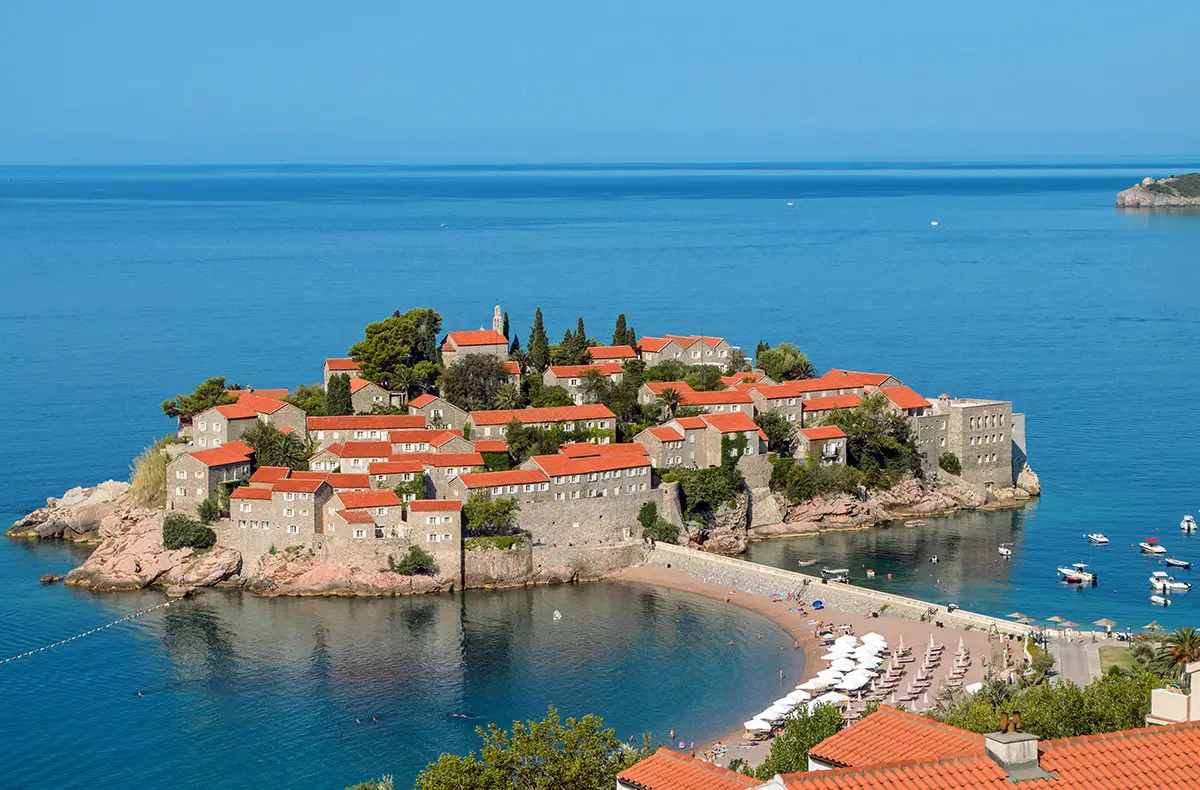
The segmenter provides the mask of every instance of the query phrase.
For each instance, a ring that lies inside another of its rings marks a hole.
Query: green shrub
[[[772,463],[771,489],[784,493],[789,502],[796,503],[807,501],[819,496],[823,496],[854,492],[863,483],[864,477],[859,471],[841,464],[822,464],[812,457],[803,462],[799,462],[792,458],[782,457]]]
[[[165,548],[174,550],[186,548],[203,549],[212,547],[216,541],[216,534],[212,529],[194,520],[177,513],[171,513],[164,519],[162,531],[162,541]]]
[[[389,570],[402,575],[415,575],[432,573],[436,567],[433,556],[419,547],[413,545],[399,563],[394,562],[392,555],[388,556]]]
[[[658,519],[658,509],[656,503],[652,502],[646,502],[640,507],[637,517],[638,521],[647,529],[651,528]]]
[[[941,469],[955,476],[960,476],[962,472],[961,462],[957,455],[949,450],[941,454],[938,459],[938,464]]]
[[[524,541],[524,535],[497,535],[493,536],[487,536],[469,537],[464,540],[464,549],[469,550],[484,550],[493,549],[506,550],[518,545]]]
[[[221,508],[217,501],[210,499],[206,499],[197,506],[197,514],[200,524],[209,525],[221,518]]]
[[[649,538],[657,542],[677,543],[680,531],[679,527],[669,523],[660,518],[654,521],[651,525],[645,527],[644,532],[644,537]]]

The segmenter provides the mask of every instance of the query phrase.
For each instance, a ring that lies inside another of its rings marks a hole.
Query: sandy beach
[[[803,680],[811,678],[827,664],[819,659],[824,653],[809,621],[820,619],[825,625],[849,625],[858,636],[873,631],[885,636],[890,646],[898,645],[902,637],[904,645],[911,646],[918,661],[931,636],[945,647],[947,658],[933,673],[933,683],[928,694],[907,708],[920,710],[932,704],[936,693],[950,673],[951,656],[961,640],[971,654],[971,664],[963,680],[964,685],[983,680],[986,674],[985,661],[990,665],[1000,661],[1002,641],[982,631],[937,626],[934,622],[922,622],[884,616],[874,617],[846,613],[830,608],[800,614],[796,602],[772,599],[703,582],[678,569],[646,565],[626,569],[611,577],[616,580],[676,590],[727,602],[765,617],[785,629],[799,643],[805,654],[805,668]],[[741,746],[743,731],[740,723],[753,717],[760,709],[740,709],[736,704],[731,707],[730,733],[721,740],[730,750],[716,762],[723,765],[739,757],[756,766],[765,759],[770,747],[768,741],[752,746]],[[1020,641],[1008,641],[1011,653],[1020,656]],[[703,749],[697,748],[698,757],[711,750],[713,744],[706,744]]]

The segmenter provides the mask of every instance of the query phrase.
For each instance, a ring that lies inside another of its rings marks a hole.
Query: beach
[[[774,599],[703,582],[678,569],[652,565],[630,567],[614,575],[612,580],[675,590],[726,602],[767,618],[787,631],[805,653],[804,677],[783,679],[781,697],[803,681],[814,677],[827,664],[819,659],[824,652],[815,633],[815,623],[820,620],[824,625],[849,626],[859,636],[873,631],[884,636],[889,644],[911,646],[918,659],[932,636],[936,643],[944,644],[949,657],[961,642],[970,652],[971,663],[962,681],[964,686],[985,679],[986,664],[999,663],[1002,643],[1007,642],[1011,654],[1021,658],[1020,640],[997,640],[981,630],[937,626],[935,622],[922,622],[886,616],[870,617],[827,608],[802,614],[796,601]],[[770,740],[749,746],[741,745],[744,730],[739,724],[753,717],[772,701],[764,700],[759,704],[747,701],[731,705],[728,734],[719,741],[730,749],[715,761],[724,766],[732,759],[741,758],[753,766],[762,762],[770,750]],[[928,693],[908,708],[923,709],[933,704],[936,693],[949,674],[951,661],[947,660],[933,672],[933,683]],[[715,744],[705,744],[703,748],[697,745],[697,756],[710,752]]]

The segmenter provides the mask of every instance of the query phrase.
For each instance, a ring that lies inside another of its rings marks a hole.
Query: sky
[[[687,2],[473,2],[209,0],[203,2],[2,0],[0,18],[0,164],[315,163],[733,162],[906,159],[1101,161],[1196,156],[1200,151],[1200,68],[1192,41],[1200,25],[1200,3],[1194,0],[1006,2],[840,2],[691,0]]]

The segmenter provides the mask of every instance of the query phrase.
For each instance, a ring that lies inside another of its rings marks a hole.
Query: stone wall
[[[557,502],[531,502],[522,504],[518,517],[519,526],[530,533],[536,546],[559,548],[609,546],[641,540],[642,528],[636,514],[646,501],[659,502],[660,494],[656,488],[634,494]]]
[[[509,586],[526,582],[533,576],[533,563],[531,546],[527,541],[505,550],[495,548],[464,550],[463,557],[464,586],[471,587]]]
[[[914,599],[840,583],[824,584],[821,578],[667,544],[659,543],[645,551],[645,563],[678,569],[702,581],[733,589],[760,595],[792,593],[806,603],[818,600],[835,609],[860,614],[880,611],[886,604],[885,616],[916,620],[927,614],[950,626],[981,628],[995,627],[1000,632],[1022,634],[1032,631],[1028,626],[963,610],[951,613],[943,606]]]
[[[660,516],[668,523],[680,527],[685,525],[681,501],[680,485],[676,482],[665,482],[660,484],[661,500],[659,507]]]

